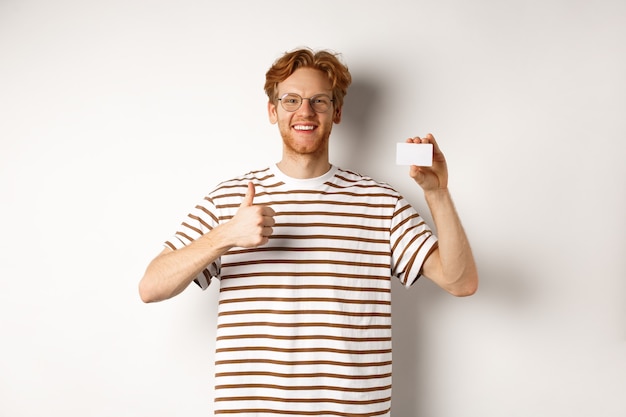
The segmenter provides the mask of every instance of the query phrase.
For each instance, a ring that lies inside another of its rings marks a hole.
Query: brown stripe
[[[359,237],[342,236],[324,235],[271,235],[269,240],[276,239],[283,239],[306,240],[319,239],[332,240],[351,241],[371,243],[378,244],[388,244],[389,240],[387,239],[367,239]]]
[[[414,226],[412,227],[420,226],[424,226],[425,222],[422,220],[418,214],[415,214],[405,219],[398,224],[393,228],[390,230],[391,234],[393,234],[396,230],[400,228],[407,223],[413,220],[414,219],[420,219],[420,222]]]
[[[308,416],[323,416],[332,415],[340,417],[375,417],[388,414],[391,408],[376,412],[364,413],[346,413],[329,410],[309,411],[292,411],[286,410],[264,409],[256,408],[254,409],[244,409],[224,410],[216,409],[214,414],[233,414],[250,413],[254,414],[261,413],[265,413],[285,415]]]
[[[361,218],[377,220],[391,220],[393,216],[382,216],[374,214],[370,214],[349,212],[345,212],[313,211],[281,211],[276,213],[274,217],[287,216],[335,216],[345,218]]]
[[[414,236],[410,242],[410,243],[404,245],[405,249],[403,250],[406,251],[416,239],[418,239],[425,235],[429,235],[431,234],[430,230],[425,230],[420,233],[419,234]],[[392,248],[393,252],[409,231],[413,229],[414,228],[409,228],[411,229],[406,230],[396,241]]]
[[[296,227],[300,228],[313,227],[334,228],[345,229],[351,229],[371,231],[380,232],[386,233],[390,229],[382,227],[370,227],[357,224],[336,223],[321,223],[308,222],[304,223],[276,223],[274,227]]]
[[[359,267],[382,268],[389,269],[389,264],[377,263],[352,262],[348,261],[341,261],[325,259],[317,260],[312,259],[308,260],[296,259],[263,259],[262,264],[295,264],[306,265],[310,264],[333,265],[337,265]],[[254,261],[236,262],[224,262],[224,267],[236,267],[252,265],[258,265],[260,260],[252,260]]]
[[[324,365],[350,367],[365,367],[388,366],[392,364],[392,361],[361,363],[354,363],[331,361],[285,361],[265,359],[235,359],[229,360],[215,361],[215,365],[236,364],[259,363],[288,366]]]
[[[355,217],[364,219],[383,220],[391,220],[393,216],[381,216],[373,214],[357,213],[348,212],[326,211],[278,211],[274,217],[287,216],[318,216],[351,217]]]
[[[256,196],[262,195],[281,196],[285,196],[298,194],[303,195],[343,196],[362,198],[397,198],[397,196],[391,192],[376,192],[372,193],[368,192],[362,193],[358,193],[346,191],[322,191],[302,189],[297,190],[280,191],[268,192],[256,194]],[[241,197],[245,196],[245,192],[239,193],[221,194],[214,196],[214,200],[222,198]],[[239,184],[232,186],[219,188],[242,188],[246,192],[245,185]],[[375,185],[372,187],[361,187],[364,188],[379,188]],[[333,186],[335,184],[327,183],[327,185]],[[382,189],[387,189],[393,191],[391,188],[384,188]],[[276,185],[273,185],[272,188],[276,188]]]
[[[198,222],[203,225],[203,226],[209,230],[212,230],[213,227],[203,220],[198,216],[190,214],[189,215],[188,217]],[[215,221],[217,221],[217,218],[214,218]]]
[[[219,328],[249,327],[254,326],[277,327],[289,328],[290,327],[316,327],[339,328],[365,330],[371,330],[375,329],[382,330],[391,330],[391,325],[357,325],[341,324],[321,322],[291,323],[261,322],[245,322],[243,323],[237,323],[221,324],[216,327]]]
[[[326,252],[349,253],[372,256],[390,256],[390,251],[378,251],[356,250],[341,248],[320,248],[316,247],[312,248],[304,247],[306,248],[292,247],[258,247],[253,249],[235,249],[228,252],[228,254],[244,254],[252,252],[268,252],[272,251],[281,252]]]
[[[311,386],[289,386],[269,384],[225,384],[221,385],[216,385],[215,390],[224,389],[235,389],[239,388],[243,389],[256,388],[261,388],[291,391],[300,391],[321,390],[347,392],[370,392],[385,391],[391,389],[392,385],[386,385],[378,387],[355,388],[353,387],[348,388],[344,387],[328,386],[315,385]]]
[[[312,335],[290,336],[280,336],[268,334],[250,334],[246,335],[219,336],[215,340],[228,340],[251,339],[263,339],[286,340],[330,340],[350,342],[390,342],[392,337],[364,337],[360,338],[352,337],[343,337],[324,335]]]
[[[388,204],[381,204],[363,203],[352,200],[353,201],[327,200],[310,201],[296,200],[275,200],[270,202],[272,207],[283,205],[296,205],[300,206],[313,205],[348,206],[353,207],[382,208],[394,208],[396,205]],[[216,204],[216,209],[238,208],[241,204],[234,203],[232,204],[222,204],[220,205]]]
[[[323,277],[349,278],[358,279],[387,280],[391,279],[388,275],[384,276],[367,275],[359,274],[346,274],[330,272],[310,272],[306,273],[302,272],[293,273],[263,272],[256,272],[254,273],[222,275],[221,280],[237,278],[262,277],[262,276],[269,277],[312,277],[316,276]]]
[[[286,403],[331,403],[351,405],[361,405],[376,404],[390,401],[390,397],[368,400],[357,401],[355,400],[343,400],[327,398],[280,398],[274,397],[252,396],[248,396],[244,397],[216,397],[215,402],[228,401],[268,401]]]
[[[210,211],[203,206],[202,205],[198,205],[197,207],[196,205],[196,209],[200,210],[206,214],[210,217],[216,222],[218,222],[218,218]],[[207,197],[206,199],[212,203],[210,200],[211,199]]]
[[[399,265],[407,252],[413,245],[415,241],[425,234],[431,232],[425,232],[413,237],[410,242],[406,245],[404,249],[398,258],[397,262]],[[412,254],[413,258],[419,253],[421,249],[428,240],[427,238],[422,240],[422,241],[417,248],[413,250]],[[407,266],[404,271],[406,273],[410,272],[412,265],[409,259]],[[407,277],[405,277],[404,284],[406,284]]]
[[[292,379],[297,378],[323,378],[325,377],[330,378],[354,380],[364,380],[390,378],[392,374],[390,373],[367,375],[350,375],[327,373],[291,373],[287,374],[281,373],[262,371],[253,371],[249,372],[230,372],[216,373],[214,377],[235,377],[258,376],[267,376]]]
[[[220,292],[240,290],[276,289],[303,290],[301,289],[318,290],[354,291],[357,292],[375,292],[388,293],[392,290],[388,288],[362,287],[356,287],[325,285],[248,285],[245,286],[221,287]]]
[[[189,223],[185,222],[183,222],[182,225],[183,226],[194,231],[195,232],[200,235],[203,235],[203,233],[200,229],[190,225]]]
[[[251,297],[249,298],[225,299],[219,301],[219,304],[237,303],[244,302],[325,302],[343,304],[358,304],[367,305],[371,304],[376,305],[390,305],[390,301],[386,300],[370,300],[348,299],[324,297],[291,297],[287,298],[283,297]]]
[[[349,312],[343,311],[321,310],[282,310],[260,309],[255,310],[243,310],[220,312],[217,316],[241,315],[264,314],[298,315],[297,314],[315,315],[317,314],[324,315],[334,315],[358,317],[391,317],[391,313],[369,312]]]
[[[407,204],[409,203],[405,201],[405,205],[404,205],[394,212],[394,217],[407,210],[410,208],[410,204]]]
[[[247,351],[267,351],[285,353],[313,353],[322,352],[342,354],[353,355],[386,354],[392,353],[392,349],[364,350],[351,350],[327,348],[276,348],[264,346],[247,346],[249,347],[244,347],[222,348],[216,349],[216,353],[236,352]]]
[[[188,241],[191,242],[194,240],[191,237],[186,234],[182,232],[176,232],[175,235],[182,237]]]
[[[356,218],[360,218],[378,220],[390,220],[393,216],[384,216],[364,214],[360,213],[344,212],[313,211],[299,212],[301,211],[287,212],[283,211],[281,212],[275,212],[274,218],[282,216],[313,216],[317,217],[322,216],[331,216],[342,217],[343,219]],[[220,216],[219,219],[220,221],[230,220],[235,214],[229,215]]]

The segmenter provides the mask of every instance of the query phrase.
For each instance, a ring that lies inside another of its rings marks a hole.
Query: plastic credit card
[[[396,164],[399,165],[432,166],[433,150],[433,145],[430,143],[397,143],[396,158]]]

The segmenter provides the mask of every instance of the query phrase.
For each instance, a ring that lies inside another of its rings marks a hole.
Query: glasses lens
[[[316,112],[321,113],[328,111],[331,106],[331,98],[324,94],[320,94],[322,95],[317,95],[310,98],[310,103],[312,107]]]
[[[299,95],[295,94],[285,94],[281,99],[281,103],[284,109],[288,111],[293,111],[297,110],[300,106],[302,102],[302,98]]]

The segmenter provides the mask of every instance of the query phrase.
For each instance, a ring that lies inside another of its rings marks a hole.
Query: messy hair
[[[277,99],[277,88],[278,84],[286,79],[294,73],[298,68],[311,68],[319,70],[325,73],[330,81],[336,108],[342,108],[344,96],[347,94],[347,89],[352,80],[348,67],[339,60],[338,55],[326,50],[314,51],[308,48],[302,48],[286,53],[281,57],[275,61],[271,68],[266,73],[265,91],[270,101],[274,103]]]

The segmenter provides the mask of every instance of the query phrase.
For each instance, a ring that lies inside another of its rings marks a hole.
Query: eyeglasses
[[[329,110],[334,100],[325,94],[318,94],[308,98],[304,98],[297,94],[293,93],[287,93],[278,99],[285,110],[289,112],[294,112],[300,108],[304,100],[309,100],[309,104],[316,113],[323,113]]]

